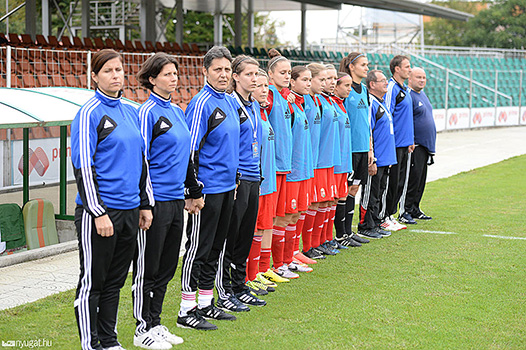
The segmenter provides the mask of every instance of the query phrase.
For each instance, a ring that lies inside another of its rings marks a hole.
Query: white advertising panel
[[[470,112],[469,108],[453,108],[447,110],[447,118],[446,129],[458,129],[469,128],[470,124]]]
[[[473,108],[471,111],[471,128],[484,127],[493,126],[495,122],[495,108]]]
[[[520,110],[521,111],[520,114],[520,124],[525,125],[526,125],[526,106],[522,106]]]
[[[46,139],[38,139],[30,140],[29,147],[29,180],[31,185],[36,185],[46,183],[58,183],[60,179],[60,161],[59,138],[50,138]],[[21,185],[23,181],[23,141],[12,141],[12,162],[13,166],[12,173],[13,181],[12,185]],[[74,176],[71,161],[71,156],[70,139],[68,136],[67,149],[67,180],[74,180]]]
[[[433,116],[435,123],[437,132],[439,132],[445,130],[446,126],[446,116],[445,109],[433,109]]]
[[[519,108],[517,107],[497,107],[496,124],[498,126],[507,126],[518,125],[519,123]]]

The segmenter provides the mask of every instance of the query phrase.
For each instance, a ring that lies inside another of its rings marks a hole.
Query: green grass
[[[526,237],[524,213],[526,209],[526,155],[428,184],[422,208],[435,219],[417,225],[392,236],[340,254],[316,265],[314,271],[288,284],[279,285],[278,291],[266,297],[268,306],[238,316],[238,322],[217,322],[220,330],[206,333],[175,328],[175,323],[180,297],[178,275],[170,285],[164,308],[163,323],[185,339],[185,343],[174,348],[185,349],[247,349],[251,348],[294,349],[524,349],[526,345],[526,240],[513,240],[485,237],[484,234],[520,237]],[[74,291],[69,291],[26,305],[0,312],[0,340],[52,339],[54,349],[73,349],[79,346],[73,307]],[[122,292],[119,319],[119,339],[124,346],[131,349],[134,324],[131,314],[130,279]],[[414,230],[455,232],[451,235],[412,231]]]

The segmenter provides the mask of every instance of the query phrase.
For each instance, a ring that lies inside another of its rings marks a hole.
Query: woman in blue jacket
[[[146,60],[138,74],[138,81],[151,92],[147,101],[143,103],[139,109],[140,124],[155,201],[152,225],[148,231],[140,230],[138,238],[138,248],[134,260],[132,293],[133,297],[133,313],[137,323],[133,345],[148,349],[170,349],[172,344],[179,344],[183,342],[181,338],[172,334],[161,322],[160,316],[168,283],[173,277],[178,264],[183,227],[183,222],[185,178],[188,178],[187,187],[194,190],[193,186],[198,186],[193,171],[188,171],[190,152],[190,132],[187,126],[184,113],[181,108],[171,103],[171,98],[177,86],[178,80],[178,62],[174,57],[164,53],[157,53]]]
[[[121,99],[124,76],[122,57],[115,50],[105,49],[93,55],[91,66],[91,77],[97,89],[94,96],[83,105],[73,120],[71,127],[71,148],[72,160],[78,191],[76,200],[75,221],[79,241],[80,273],[74,304],[82,349],[122,349],[117,339],[116,325],[120,290],[124,284],[135,249],[138,228],[149,229],[152,219],[151,208],[154,204],[152,189],[148,179],[148,171],[144,157],[144,145],[139,128],[137,109],[122,103]]]

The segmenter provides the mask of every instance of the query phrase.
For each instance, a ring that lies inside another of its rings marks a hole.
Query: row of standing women
[[[338,73],[334,66],[315,63],[291,68],[289,60],[272,49],[267,73],[260,69],[257,61],[247,56],[232,57],[225,47],[214,47],[205,54],[202,71],[206,78],[206,85],[190,102],[185,112],[170,102],[177,85],[178,62],[171,56],[160,52],[149,58],[138,73],[138,81],[151,91],[150,97],[138,110],[120,101],[124,75],[122,57],[113,50],[101,50],[92,58],[92,78],[97,87],[95,94],[79,111],[72,124],[72,159],[78,190],[75,220],[78,234],[81,271],[74,305],[82,349],[123,349],[117,339],[116,327],[119,295],[130,265],[133,261],[133,315],[137,321],[133,344],[148,349],[167,349],[184,341],[162,325],[160,317],[167,286],[176,271],[183,229],[183,212],[188,211],[186,252],[183,258],[180,307],[176,326],[204,330],[217,329],[209,320],[236,320],[235,315],[224,311],[241,312],[267,304],[260,296],[275,291],[276,285],[299,277],[298,272],[310,272],[317,261],[342,250],[369,242],[351,231],[355,195],[360,187],[366,184],[374,158],[370,127],[367,89],[361,82],[367,75],[367,56],[352,52],[343,62]],[[217,288],[218,300],[214,301],[213,287]]]

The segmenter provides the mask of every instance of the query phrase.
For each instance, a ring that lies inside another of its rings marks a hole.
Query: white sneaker
[[[168,328],[162,325],[158,325],[158,326],[152,328],[151,330],[152,332],[156,332],[160,337],[170,344],[175,345],[181,344],[185,341],[182,338],[171,333],[168,329]]]
[[[288,265],[288,269],[291,271],[302,272],[309,272],[313,271],[313,269],[305,264],[301,263],[298,263],[293,261]]]
[[[299,275],[289,270],[288,266],[287,265],[283,265],[279,267],[276,272],[282,277],[284,278],[291,279],[299,278]]]
[[[120,345],[115,345],[117,346],[113,346],[108,348],[103,348],[103,350],[127,350]]]
[[[398,222],[393,216],[390,216],[390,220],[394,225],[397,229],[395,230],[398,231],[403,229],[407,229],[407,226]]]
[[[380,226],[383,230],[394,231],[398,231],[398,229],[395,224],[391,219],[390,217],[386,217],[380,225]]]
[[[153,331],[151,328],[150,330],[142,334],[138,335],[134,335],[134,339],[133,344],[138,347],[146,349],[164,350],[171,349],[172,345],[163,339],[158,333]]]

